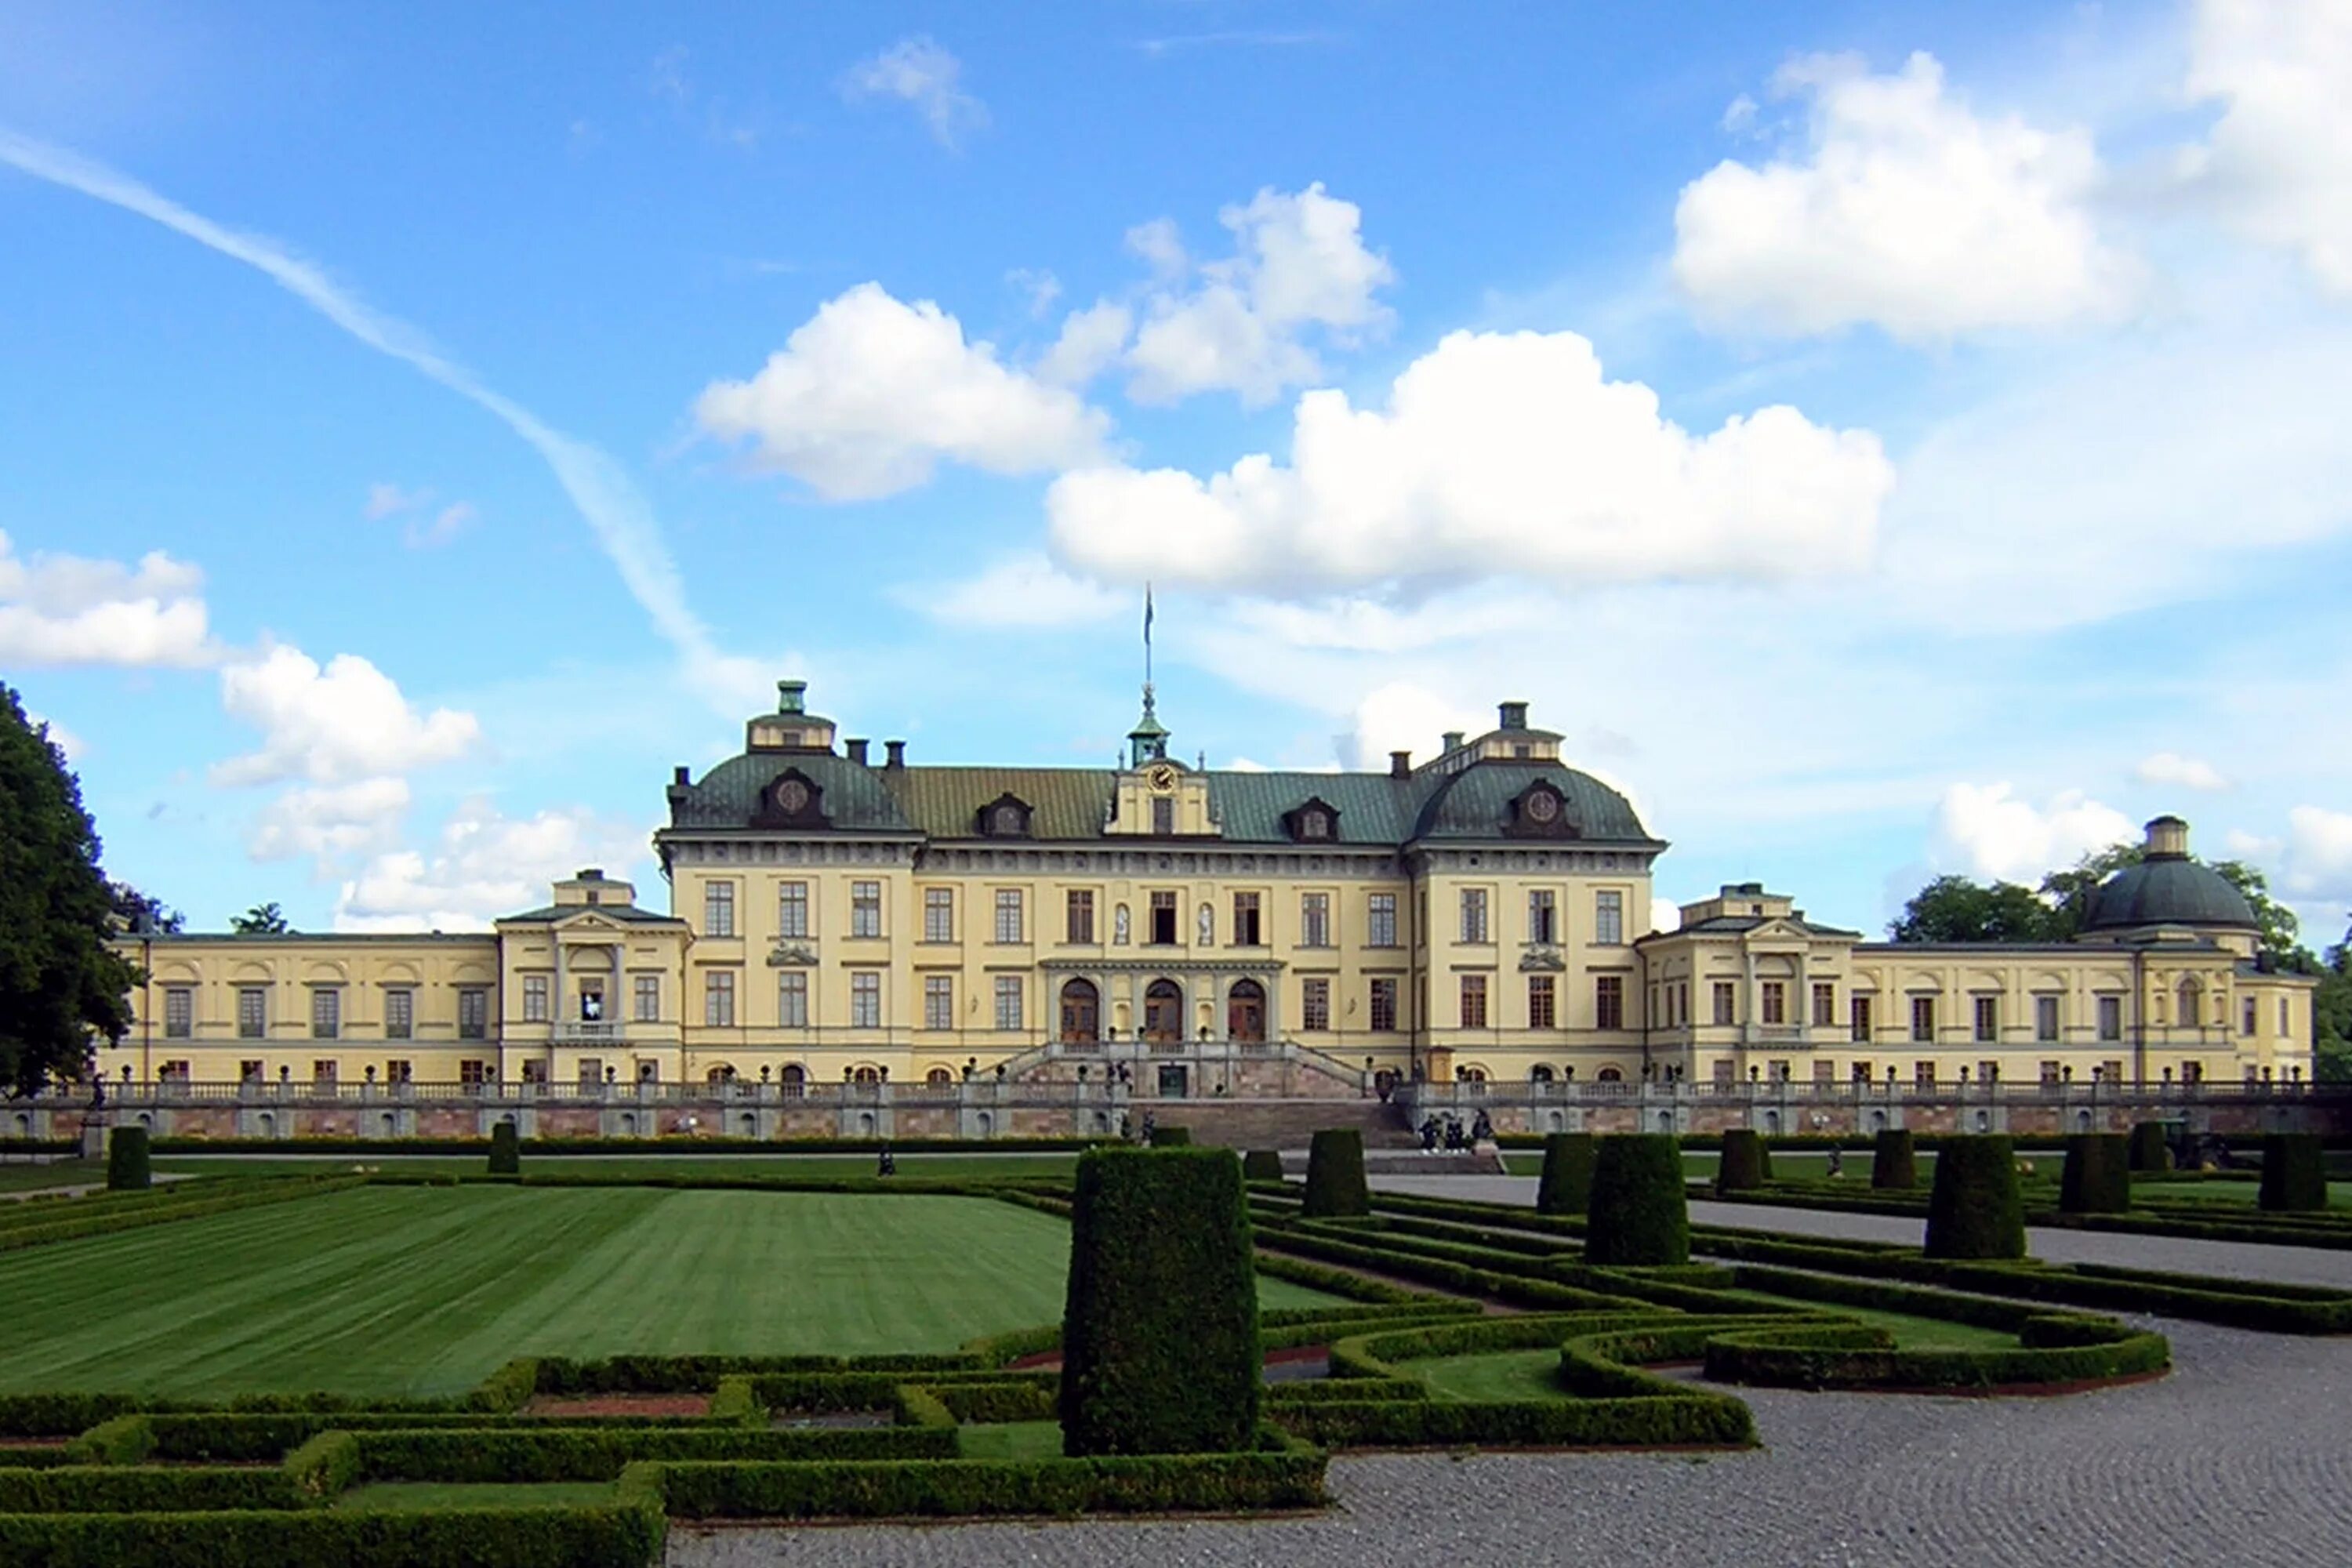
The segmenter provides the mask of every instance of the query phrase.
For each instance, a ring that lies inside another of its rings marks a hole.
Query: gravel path
[[[2341,1412],[2352,1391],[2352,1342],[2288,1339],[2168,1321],[2179,1369],[2164,1381],[2066,1398],[1979,1400],[1748,1391],[1768,1447],[1760,1452],[1711,1457],[1617,1455],[1395,1455],[1335,1459],[1329,1474],[1339,1505],[1323,1516],[1295,1520],[672,1530],[671,1568],[1029,1564],[1101,1568],[1281,1563],[1289,1568],[1375,1568],[1387,1564],[1613,1562],[1671,1568],[1969,1568],[2111,1562],[2263,1565],[2352,1563],[2352,1446],[2340,1441]]]

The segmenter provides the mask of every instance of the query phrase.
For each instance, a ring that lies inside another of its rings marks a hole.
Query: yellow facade
[[[634,888],[592,870],[556,885],[552,901],[478,935],[125,938],[149,973],[131,1038],[100,1053],[109,1078],[226,1082],[599,1083],[951,1081],[1100,1041],[1293,1043],[1344,1071],[1493,1080],[1769,1079],[1981,1081],[2307,1078],[2311,984],[2256,966],[2248,931],[2156,923],[2036,949],[1895,947],[1805,921],[1785,898],[1746,885],[1684,909],[1680,931],[1649,933],[1652,868],[1663,850],[1622,795],[1559,761],[1559,740],[1507,702],[1486,736],[1448,735],[1429,762],[1352,774],[1199,772],[1171,758],[1149,701],[1123,766],[1105,770],[912,766],[894,742],[882,761],[806,708],[799,683],[784,683],[777,710],[750,721],[744,752],[696,779],[678,769],[656,845],[669,885],[667,915],[638,907]]]

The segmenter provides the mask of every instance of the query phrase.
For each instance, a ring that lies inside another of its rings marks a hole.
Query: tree
[[[2192,861],[2207,865],[2244,896],[2259,929],[2258,948],[2282,964],[2308,973],[2317,962],[2298,944],[2299,921],[2293,910],[2269,896],[2266,878],[2260,870],[2235,859],[2207,863],[2193,855]],[[2088,922],[2091,900],[2098,887],[2116,872],[2145,860],[2145,846],[2127,842],[2084,856],[2075,868],[2050,873],[2041,884],[2041,895],[2057,910],[2062,939],[2074,935]]]
[[[2322,1081],[2352,1082],[2352,929],[2348,929],[2344,942],[2329,948],[2318,967],[2319,983],[2314,999],[2315,1025],[2315,1077]]]
[[[265,935],[288,933],[291,929],[279,905],[273,900],[255,906],[245,914],[232,917],[230,923],[233,932],[243,935]]]
[[[2031,889],[1999,880],[1988,887],[1961,876],[1948,875],[1937,878],[1908,901],[1901,916],[1890,924],[1890,938],[1896,942],[2030,942],[2057,940],[2058,913]]]
[[[168,907],[160,900],[146,896],[127,881],[111,881],[109,885],[109,894],[119,930],[131,933],[177,934],[184,931],[185,918],[181,911]]]
[[[119,1042],[131,1024],[127,995],[140,979],[137,969],[112,950],[114,903],[100,866],[100,843],[62,753],[45,732],[33,730],[14,690],[0,683],[0,1091],[27,1094],[56,1078],[79,1079],[89,1068],[93,1034]]]

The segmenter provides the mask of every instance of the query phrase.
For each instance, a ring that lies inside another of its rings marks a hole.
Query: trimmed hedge
[[[1251,1150],[1243,1155],[1243,1174],[1245,1182],[1281,1182],[1286,1179],[1279,1152],[1274,1150]]]
[[[1325,1129],[1313,1133],[1300,1212],[1307,1217],[1348,1217],[1366,1215],[1370,1212],[1369,1189],[1365,1173],[1361,1131],[1356,1129]]]
[[[1874,1135],[1871,1184],[1873,1189],[1909,1190],[1916,1186],[1916,1153],[1914,1134],[1904,1129],[1885,1129]]]
[[[1591,1132],[1547,1134],[1543,1142],[1544,1161],[1536,1207],[1540,1214],[1582,1215],[1589,1205],[1599,1141]]]
[[[76,1463],[96,1466],[128,1466],[141,1464],[153,1453],[157,1437],[148,1416],[142,1414],[125,1414],[104,1421],[84,1432],[67,1447]]]
[[[1724,1131],[1715,1186],[1718,1194],[1761,1189],[1771,1177],[1769,1152],[1760,1132],[1751,1129],[1734,1129]]]
[[[1927,1224],[1924,1254],[1931,1259],[2016,1259],[2027,1255],[2023,1214],[2011,1142],[2005,1136],[1979,1135],[1948,1141],[1938,1151]]]
[[[2110,1214],[2126,1212],[2130,1206],[2130,1148],[2125,1136],[2118,1134],[2077,1134],[2069,1136],[2060,1190],[2059,1209],[2064,1214]]]
[[[1104,1138],[1027,1136],[979,1139],[802,1137],[765,1139],[708,1135],[675,1135],[640,1138],[534,1138],[522,1141],[524,1152],[532,1155],[641,1157],[652,1153],[798,1156],[843,1152],[872,1158],[886,1142],[898,1154],[996,1152],[1081,1152],[1116,1141]],[[486,1155],[491,1140],[480,1136],[377,1139],[299,1137],[289,1139],[171,1137],[152,1139],[154,1152],[166,1155],[259,1153],[326,1159],[371,1154]],[[635,1102],[625,1096],[611,1102],[623,1107]]]
[[[1688,1260],[1687,1209],[1680,1152],[1675,1138],[1661,1133],[1609,1136],[1600,1142],[1588,1210],[1584,1253],[1589,1263],[1599,1267],[1683,1264]]]
[[[2325,1210],[2327,1205],[2327,1179],[2319,1135],[2305,1133],[2267,1134],[2263,1140],[2263,1159],[2258,1206],[2268,1213]]]
[[[362,1474],[367,1479],[471,1483],[524,1483],[614,1479],[629,1463],[643,1459],[740,1460],[743,1461],[924,1459],[953,1458],[958,1451],[952,1417],[940,1426],[749,1429],[724,1426],[364,1430],[355,1433]]]
[[[1263,1383],[1251,1230],[1238,1163],[1224,1150],[1096,1150],[1079,1160],[1075,1191],[1059,1407],[1066,1454],[1075,1457],[1237,1451],[1248,1447],[1256,1432]]]
[[[494,1175],[515,1175],[520,1173],[519,1130],[514,1123],[502,1121],[493,1127],[488,1158],[488,1173]]]
[[[113,1127],[108,1138],[108,1166],[107,1187],[108,1191],[143,1191],[152,1186],[149,1133],[146,1128],[135,1125]]]
[[[0,1560],[16,1568],[237,1568],[241,1565],[291,1563],[352,1568],[641,1568],[658,1560],[667,1530],[657,1493],[624,1490],[615,1503],[595,1507],[458,1510],[388,1512],[324,1510],[67,1514],[0,1514]]]
[[[1287,1447],[1251,1452],[1108,1457],[1026,1462],[974,1460],[771,1464],[687,1462],[650,1465],[671,1518],[819,1519],[1252,1510],[1318,1507],[1328,1500],[1323,1486],[1324,1454]]]
[[[2129,1134],[2128,1152],[2129,1170],[2134,1173],[2161,1173],[2172,1170],[2174,1163],[2172,1152],[2166,1139],[2166,1129],[2160,1122],[2142,1121],[2134,1124]]]
[[[305,1500],[282,1469],[275,1468],[241,1468],[100,1465],[39,1468],[0,1468],[0,1513],[131,1513],[233,1509],[291,1509],[304,1506]]]
[[[1843,1388],[1934,1389],[1948,1392],[2105,1382],[2164,1372],[2169,1365],[2168,1342],[2159,1334],[2132,1331],[2118,1323],[2088,1319],[2030,1317],[2019,1328],[2021,1345],[2013,1350],[1900,1350],[1886,1331],[1857,1323],[1804,1325],[1736,1331],[1715,1336],[1706,1343],[1705,1367],[1708,1379],[1729,1383],[1814,1389]]]
[[[1151,1148],[1169,1148],[1188,1147],[1193,1143],[1192,1130],[1188,1126],[1179,1124],[1155,1125],[1149,1142]]]

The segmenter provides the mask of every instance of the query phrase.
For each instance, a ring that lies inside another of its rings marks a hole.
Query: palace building
[[[1118,768],[920,765],[894,740],[880,755],[806,707],[803,683],[782,681],[777,709],[748,722],[743,752],[698,777],[677,769],[656,847],[668,887],[666,913],[641,905],[632,885],[591,868],[555,885],[551,901],[471,935],[125,935],[148,973],[130,1037],[99,1054],[109,1080],[171,1084],[539,1086],[551,1097],[618,1084],[955,1084],[977,1073],[1051,1078],[1090,1055],[1299,1061],[1349,1093],[1363,1077],[1457,1082],[1885,1083],[2298,1082],[2310,1076],[2312,982],[2260,961],[2252,910],[2227,881],[2187,858],[2187,825],[2168,816],[2149,824],[2146,859],[2106,883],[2079,941],[2032,946],[1887,944],[1810,920],[1785,896],[1746,883],[1683,907],[1677,930],[1653,933],[1652,872],[1665,849],[1622,794],[1570,765],[1522,702],[1503,702],[1488,733],[1446,735],[1424,762],[1400,752],[1378,773],[1202,771],[1171,755],[1150,689]],[[1295,1092],[1236,1072],[1211,1086],[1179,1065],[1153,1084],[1159,1095]]]

